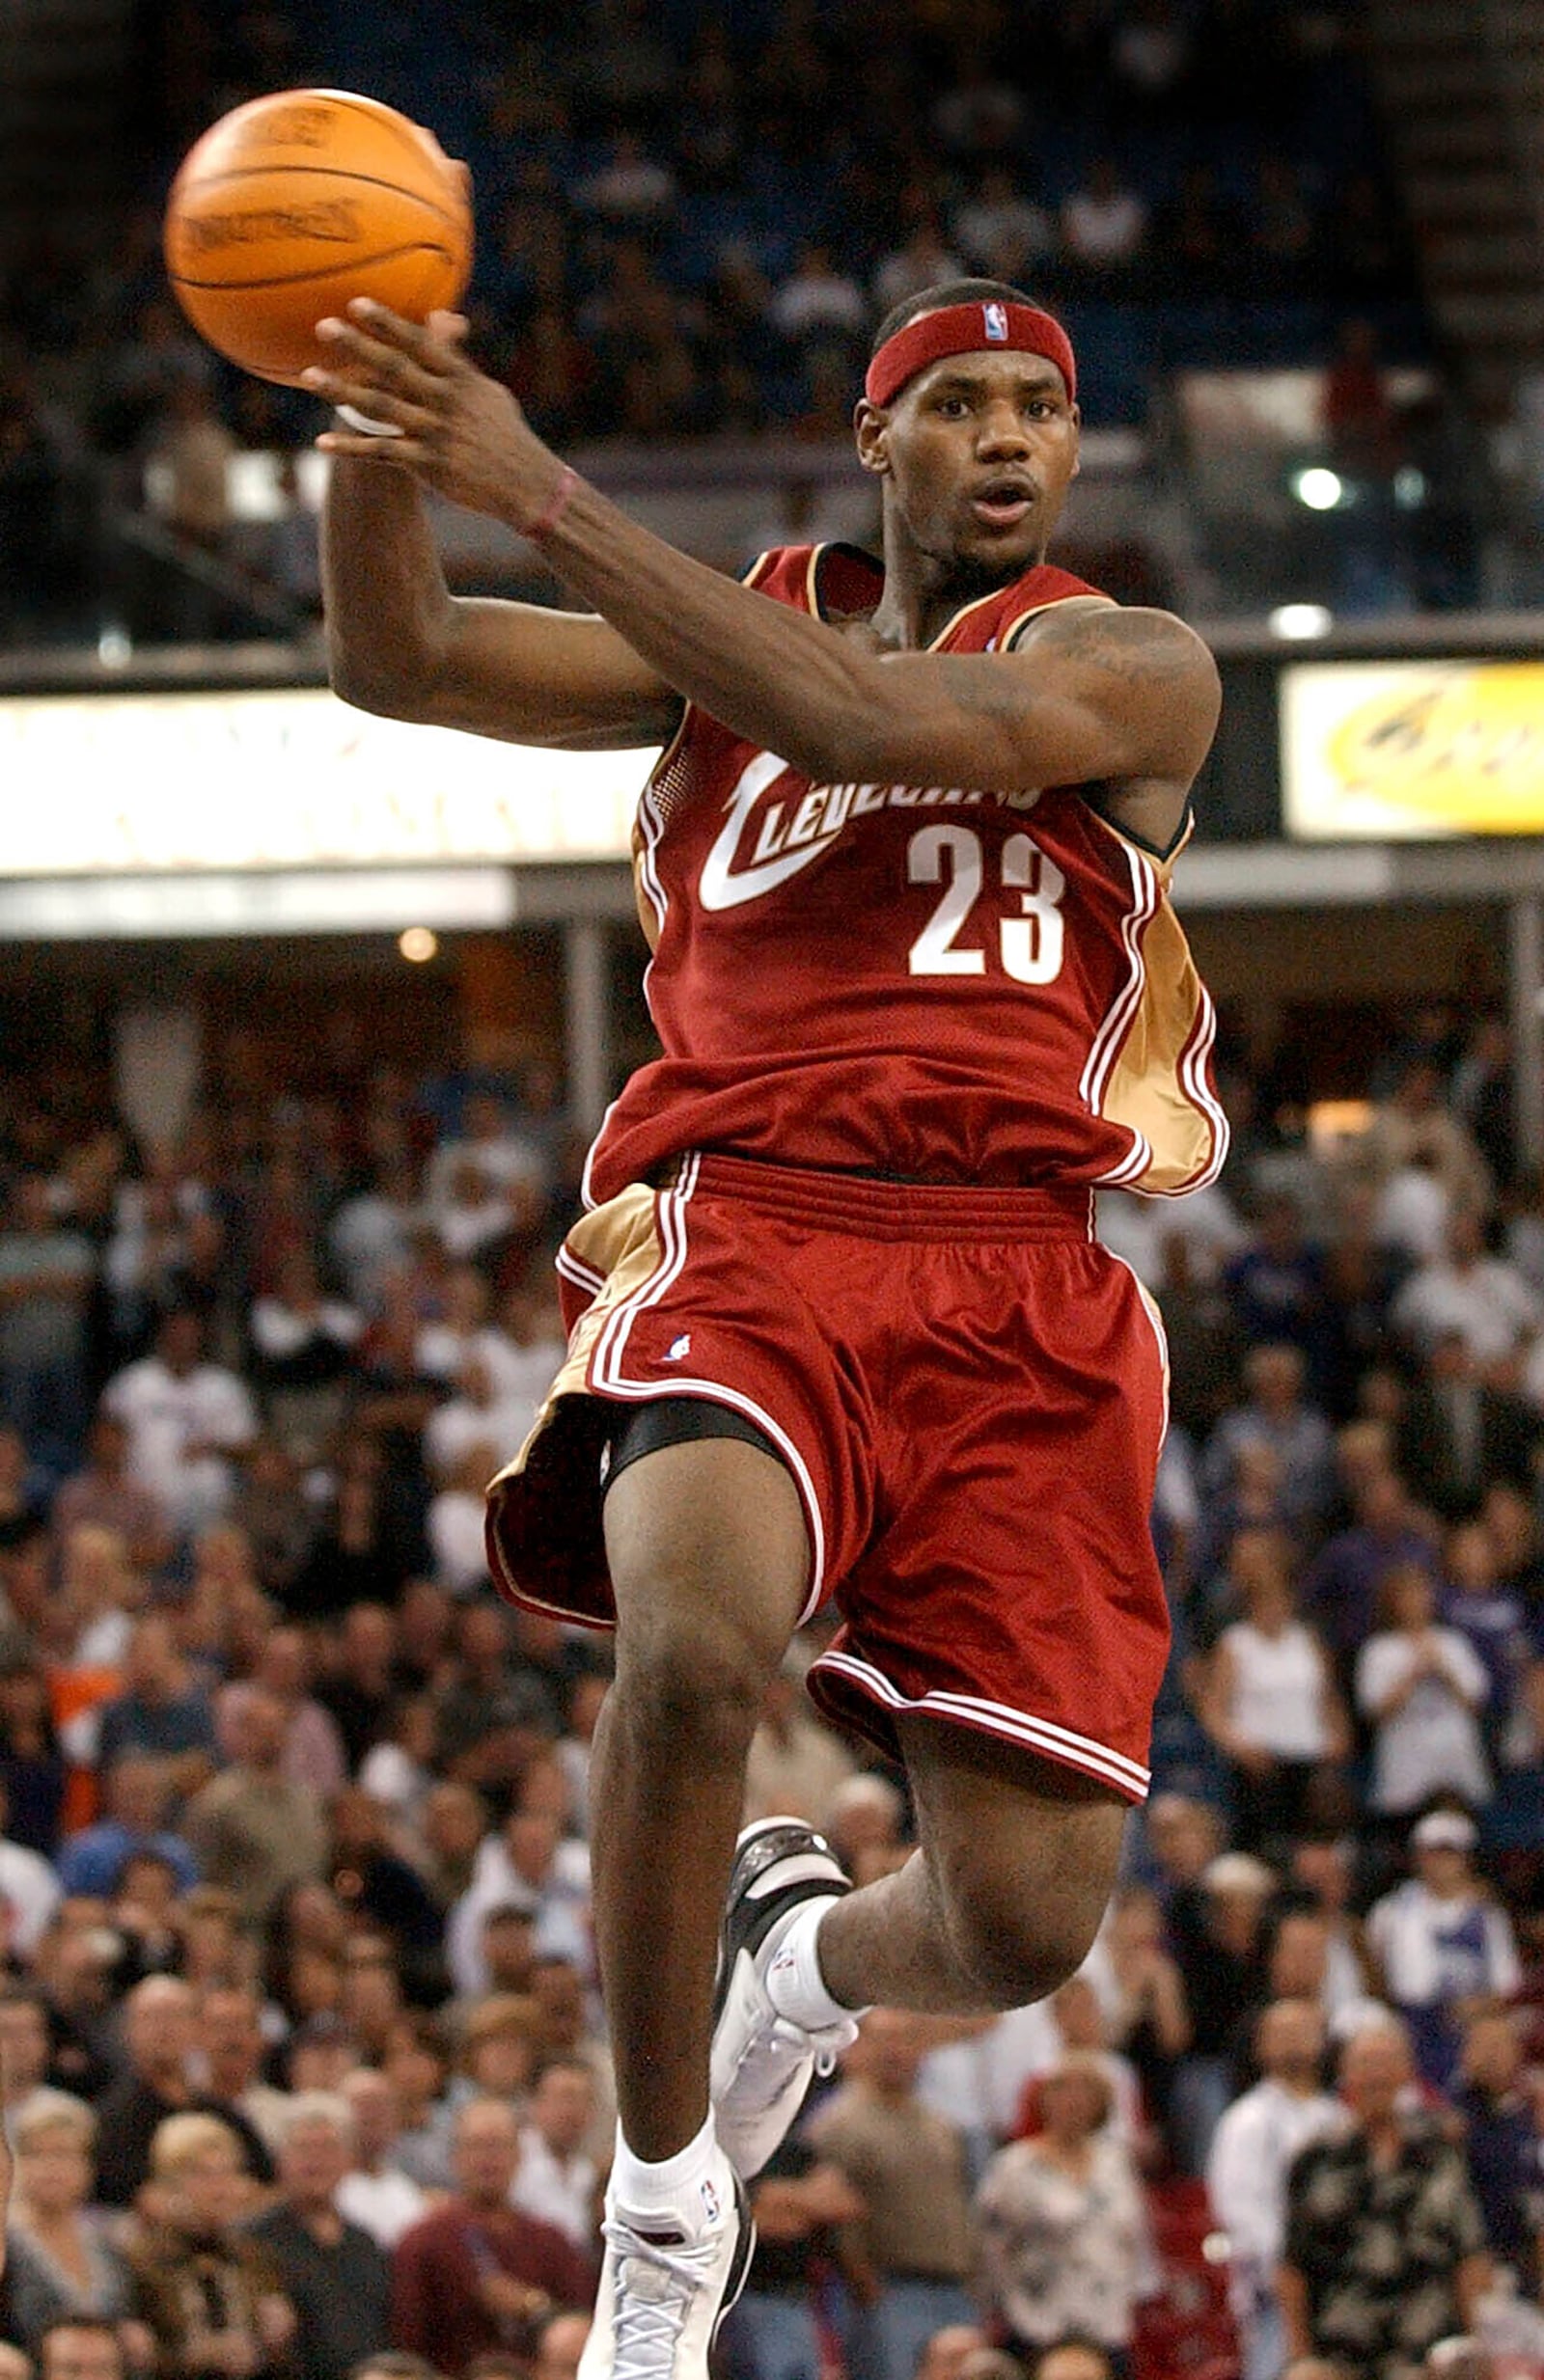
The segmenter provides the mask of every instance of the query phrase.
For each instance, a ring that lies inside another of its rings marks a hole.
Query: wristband
[[[406,435],[400,425],[372,418],[362,413],[350,404],[341,403],[335,409],[337,417],[350,431],[382,438],[396,438]]]
[[[552,495],[542,511],[520,533],[529,540],[538,540],[555,527],[580,483],[579,476],[569,465],[565,465]]]

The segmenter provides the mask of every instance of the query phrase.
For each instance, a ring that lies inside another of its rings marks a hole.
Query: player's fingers
[[[442,371],[458,361],[454,350],[438,340],[427,326],[408,320],[370,298],[357,298],[348,302],[346,316],[378,341],[403,354],[427,371]]]
[[[440,425],[440,413],[390,389],[356,379],[345,372],[328,372],[313,366],[303,375],[303,382],[312,392],[337,407],[349,406],[362,415],[391,424],[393,428],[406,435],[427,435]]]
[[[427,327],[434,338],[446,345],[458,346],[464,342],[471,330],[468,316],[447,310],[436,310],[427,317]]]
[[[444,376],[428,370],[399,348],[387,344],[339,317],[326,317],[317,325],[317,336],[329,357],[329,369],[368,376],[372,385],[426,401],[444,385]]]

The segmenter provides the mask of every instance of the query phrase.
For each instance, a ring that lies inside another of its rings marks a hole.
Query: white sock
[[[808,2031],[816,2032],[850,2021],[863,2011],[845,2007],[831,1995],[821,1974],[817,1945],[818,1929],[839,1896],[822,1896],[800,1902],[786,1921],[768,1936],[773,1951],[764,1971],[765,1988],[775,2011]]]
[[[713,2170],[721,2160],[711,2112],[697,2136],[666,2161],[648,2161],[638,2158],[626,2144],[619,2121],[609,2195],[617,2209],[627,2218],[664,2217],[678,2225],[694,2239],[723,2213],[727,2196],[722,2176]]]

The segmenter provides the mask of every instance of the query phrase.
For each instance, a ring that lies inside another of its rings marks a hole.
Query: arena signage
[[[613,861],[628,857],[635,804],[653,753],[560,753],[382,720],[348,707],[324,690],[18,698],[0,700],[0,780],[11,794],[0,809],[0,877],[166,874],[179,872]]]
[[[1282,673],[1281,719],[1284,826],[1289,834],[1304,839],[1393,841],[1472,835],[1530,835],[1544,833],[1544,663],[1481,661],[1326,663],[1292,667]]]

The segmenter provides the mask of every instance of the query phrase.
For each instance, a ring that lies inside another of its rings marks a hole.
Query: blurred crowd
[[[179,0],[148,11],[134,199],[111,225],[41,224],[0,270],[0,520],[34,613],[64,593],[47,574],[88,562],[93,486],[133,509],[145,499],[186,548],[233,552],[230,468],[244,450],[293,454],[315,431],[314,405],[220,366],[180,319],[165,285],[157,233],[161,196],[183,150],[224,109],[256,93],[314,82],[367,90],[426,121],[475,167],[482,243],[470,299],[476,353],[517,393],[538,431],[559,443],[714,436],[843,440],[873,325],[917,287],[968,273],[1004,277],[1068,310],[1084,355],[1085,408],[1092,422],[1144,422],[1160,373],[1188,365],[1328,364],[1344,319],[1371,317],[1404,346],[1420,332],[1409,246],[1381,158],[1356,8],[1344,0],[1081,0],[1075,5],[788,0],[721,9],[600,0],[580,13],[544,6],[380,13],[345,0],[301,9],[283,0]],[[291,475],[266,501],[293,534],[257,541],[274,593],[304,608],[316,590],[309,520]],[[20,601],[1,569],[0,607]]]
[[[606,1685],[605,1643],[502,1605],[482,1552],[482,1486],[520,1441],[561,1351],[548,1281],[577,1157],[552,1073],[372,1076],[238,1094],[213,1062],[208,1096],[160,1140],[133,1135],[85,1073],[0,1084],[0,2056],[18,2176],[6,2287],[10,2334],[45,2380],[341,2380],[372,2356],[378,2380],[557,2380],[582,2340],[615,2107],[589,1911],[589,1747]],[[755,2191],[763,2247],[725,2347],[727,2380],[1083,2380],[1185,2371],[1407,2380],[1440,2340],[1539,2337],[1544,2131],[1544,1204],[1514,1145],[1505,1027],[1492,1017],[1429,1008],[1392,1034],[1334,1132],[1283,1094],[1291,1069],[1230,1069],[1235,1146],[1221,1186],[1181,1203],[1105,1200],[1102,1231],[1153,1288],[1170,1333],[1173,1414],[1154,1518],[1176,1631],[1154,1740],[1154,1791],[1090,1961],[1048,2005],[964,2025],[878,2011]],[[905,1858],[911,1820],[900,1780],[817,1720],[800,1683],[818,1620],[772,1688],[751,1761],[747,1815],[805,1814],[864,1879]],[[63,2319],[87,2322],[111,2372],[52,2363]]]

